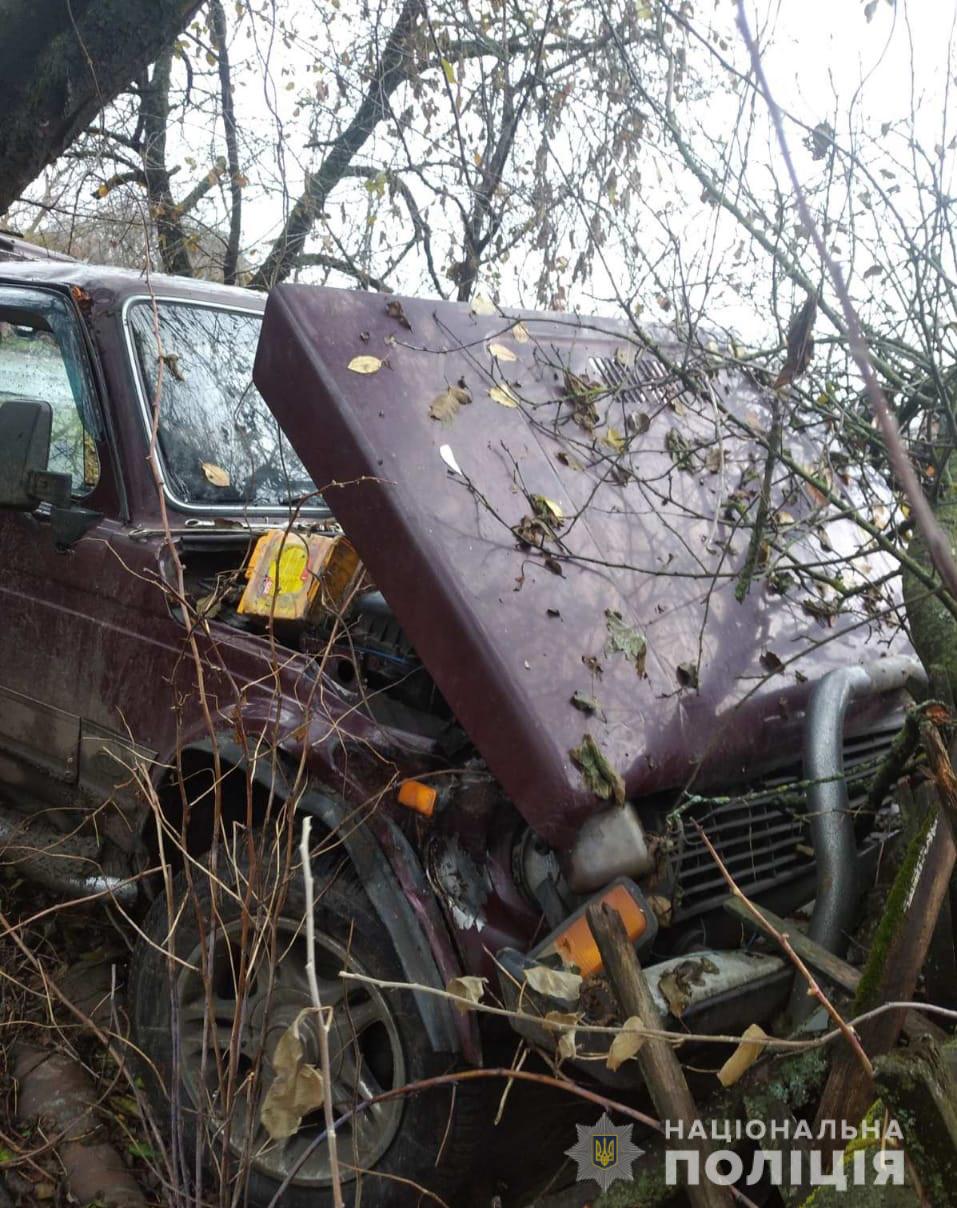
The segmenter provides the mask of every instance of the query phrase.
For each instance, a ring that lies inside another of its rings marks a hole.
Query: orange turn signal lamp
[[[438,790],[433,787],[422,782],[410,779],[402,782],[397,793],[397,799],[401,805],[429,819],[433,816],[439,796]]]
[[[630,941],[635,945],[651,942],[657,931],[657,918],[648,906],[640,889],[629,878],[620,878],[600,894],[593,898],[570,916],[530,954],[532,958],[540,958],[557,953],[565,966],[576,966],[583,977],[588,977],[602,968],[602,958],[588,923],[586,910],[594,902],[606,903],[617,912],[624,925]]]

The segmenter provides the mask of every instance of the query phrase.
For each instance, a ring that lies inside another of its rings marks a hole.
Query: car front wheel
[[[320,1068],[319,1025],[307,977],[306,904],[302,876],[292,876],[280,907],[262,905],[282,899],[270,892],[252,895],[246,874],[212,876],[193,870],[174,879],[170,904],[163,894],[149,911],[132,964],[128,993],[133,1038],[146,1060],[148,1091],[161,1124],[194,1156],[199,1145],[211,1188],[242,1183],[253,1208],[276,1202],[288,1208],[322,1208],[333,1203],[330,1151],[315,1082],[304,1084],[304,1099],[290,1085],[288,1037],[294,1035],[297,1066]],[[383,925],[351,873],[341,868],[317,874],[315,889],[315,966],[322,1006],[331,1011],[329,1066],[341,1186],[345,1202],[371,1207],[419,1202],[423,1188],[444,1198],[455,1195],[471,1165],[483,1114],[473,1096],[444,1088],[382,1099],[385,1094],[452,1068],[452,1057],[433,1052],[411,994],[339,977],[343,969],[380,980],[402,981],[402,970]],[[286,1110],[284,1127],[276,1130],[275,1104]],[[294,1128],[300,1106],[306,1112]],[[290,1136],[275,1135],[293,1126]]]

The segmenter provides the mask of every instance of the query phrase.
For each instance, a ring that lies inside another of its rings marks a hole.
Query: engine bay
[[[188,598],[199,616],[251,634],[271,635],[283,646],[311,657],[318,668],[359,699],[371,717],[380,723],[424,737],[443,740],[451,749],[460,750],[467,743],[449,708],[381,592],[377,588],[340,530],[330,527],[316,533],[274,528],[259,534],[224,534],[219,541],[204,533],[180,540]]]

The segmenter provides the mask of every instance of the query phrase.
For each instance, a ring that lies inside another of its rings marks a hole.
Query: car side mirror
[[[49,403],[39,400],[14,399],[0,402],[0,508],[14,510],[32,510],[44,501],[56,507],[69,507],[71,498],[71,475],[49,471],[46,467],[49,456],[52,426],[52,409]]]

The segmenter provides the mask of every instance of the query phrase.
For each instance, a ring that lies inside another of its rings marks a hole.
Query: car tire
[[[159,1122],[167,1130],[175,1115],[186,1153],[195,1155],[197,1142],[202,1139],[211,1188],[219,1185],[224,1168],[233,1172],[228,1179],[244,1181],[249,1208],[264,1208],[272,1202],[286,1175],[312,1143],[311,1155],[277,1202],[285,1208],[326,1208],[333,1203],[321,1109],[310,1114],[277,1157],[275,1143],[254,1140],[256,1155],[241,1157],[246,1118],[259,1119],[258,1104],[233,1110],[231,1161],[223,1165],[220,1136],[224,1122],[215,1108],[217,1082],[203,1084],[213,1064],[209,1045],[235,1018],[235,977],[222,968],[235,969],[235,928],[243,926],[243,910],[232,894],[218,890],[214,907],[211,876],[195,870],[181,873],[172,881],[172,911],[164,893],[152,904],[132,959],[128,988],[132,1039],[144,1058],[146,1088]],[[422,1188],[454,1204],[480,1147],[489,1114],[485,1092],[460,1084],[402,1096],[347,1119],[337,1132],[344,1201],[367,1208],[434,1202]],[[334,1098],[346,1093],[338,1081],[350,1070],[352,1102],[377,1095],[391,1080],[405,1086],[454,1069],[454,1056],[433,1051],[411,993],[339,981],[351,989],[336,1007],[330,1042],[339,1073],[333,1078]],[[386,981],[406,980],[386,930],[348,866],[315,870],[317,970],[332,1002],[334,964]],[[269,1053],[293,1017],[308,1003],[308,982],[299,978],[304,949],[305,894],[301,874],[291,879],[275,924],[281,958],[259,970],[269,986],[261,993],[258,973],[244,998],[244,1024],[237,1032],[237,1073],[246,1059],[253,1069],[261,1053],[261,1095],[272,1081]],[[318,1035],[310,1039],[312,1012],[302,1017],[307,1062],[319,1066]],[[211,953],[211,995],[195,971],[201,952]],[[210,939],[209,918],[219,920]],[[230,1041],[223,1036],[221,1052],[228,1053]],[[338,1103],[336,1113],[349,1112],[348,1104]]]

